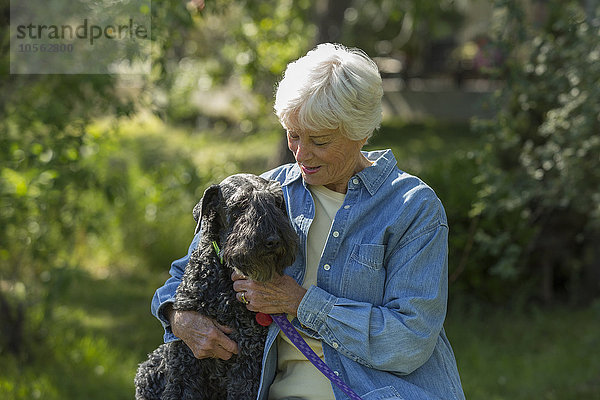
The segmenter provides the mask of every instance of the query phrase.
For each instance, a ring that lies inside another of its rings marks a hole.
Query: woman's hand
[[[244,276],[237,272],[234,272],[231,277],[234,282],[233,287],[236,292],[237,299],[241,302],[245,300],[247,309],[251,311],[272,314],[286,313],[297,317],[297,311],[300,303],[306,292],[294,279],[286,275],[275,275],[269,282],[261,282],[252,280]]]
[[[171,308],[165,311],[171,323],[172,332],[178,337],[191,349],[195,357],[199,359],[208,358],[216,358],[227,360],[231,358],[233,354],[238,354],[238,345],[226,335],[232,333],[232,329],[219,324],[215,321],[194,311],[176,311]]]

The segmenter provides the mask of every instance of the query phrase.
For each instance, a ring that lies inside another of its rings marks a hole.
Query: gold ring
[[[245,292],[241,292],[241,297],[240,295],[242,303],[246,305],[250,303],[249,302],[245,297]]]

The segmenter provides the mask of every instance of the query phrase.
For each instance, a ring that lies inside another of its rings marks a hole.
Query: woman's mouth
[[[320,166],[314,167],[312,167],[301,164],[300,166],[302,171],[306,174],[313,174],[319,171],[321,167]]]

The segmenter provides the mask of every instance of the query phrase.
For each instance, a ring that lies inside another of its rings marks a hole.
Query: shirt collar
[[[374,195],[396,166],[397,162],[391,150],[387,149],[388,150],[380,150],[368,152],[364,151],[361,153],[370,161],[374,163],[371,166],[364,169],[357,174],[357,175],[362,181],[368,191],[372,195]]]
[[[388,150],[366,151],[362,152],[369,161],[374,162],[371,166],[366,168],[359,172],[356,176],[361,179],[366,188],[371,195],[374,195],[396,166],[397,162],[391,150],[387,149]],[[291,166],[291,167],[282,186],[288,185],[301,177],[301,172],[297,162]]]
[[[293,163],[289,171],[286,175],[286,178],[282,184],[282,186],[285,186],[290,184],[301,177],[301,171],[299,166],[297,163]]]

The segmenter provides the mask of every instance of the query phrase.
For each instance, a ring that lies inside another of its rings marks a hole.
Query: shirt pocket
[[[350,259],[366,267],[377,270],[381,269],[383,262],[385,250],[385,246],[376,244],[355,244]]]
[[[385,251],[385,246],[378,244],[364,244],[358,243],[353,246],[351,254],[344,268],[342,279],[342,295],[347,298],[358,301],[364,301],[379,305],[383,296],[383,292],[385,283],[385,268],[383,268],[383,263]]]
[[[367,400],[403,400],[404,398],[400,396],[400,394],[392,387],[386,387],[374,390],[362,396],[362,399]]]

